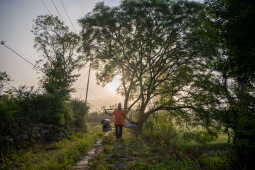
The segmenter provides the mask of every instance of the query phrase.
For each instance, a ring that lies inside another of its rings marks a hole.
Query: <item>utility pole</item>
[[[87,82],[86,95],[85,101],[85,105],[87,105],[88,89],[89,89],[90,73],[91,69],[91,64],[90,62],[89,69]]]

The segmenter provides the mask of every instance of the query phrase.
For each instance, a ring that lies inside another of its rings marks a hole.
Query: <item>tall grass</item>
[[[185,128],[176,127],[172,121],[170,116],[166,113],[161,113],[154,117],[150,117],[148,121],[144,124],[143,135],[145,141],[149,143],[150,147],[154,148],[158,148],[160,145],[159,154],[164,156],[166,151],[170,153],[165,155],[168,157],[169,155],[169,159],[162,158],[162,162],[167,161],[163,164],[158,164],[155,166],[159,169],[206,169],[210,170],[225,169],[230,169],[231,163],[231,146],[227,142],[227,135],[221,132],[217,133],[210,134],[204,129],[200,127],[194,127],[189,131]],[[142,166],[138,161],[138,167]]]

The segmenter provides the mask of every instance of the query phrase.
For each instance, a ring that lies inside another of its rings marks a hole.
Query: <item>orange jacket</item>
[[[117,110],[114,110],[113,114],[115,117],[115,121],[114,121],[116,125],[124,125],[124,119],[126,115],[124,110],[120,109],[122,110],[115,109]]]

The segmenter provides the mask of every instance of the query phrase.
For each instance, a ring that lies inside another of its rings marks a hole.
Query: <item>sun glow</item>
[[[112,82],[107,84],[106,86],[108,90],[109,89],[112,93],[116,94],[117,92],[117,88],[119,87],[120,83],[120,78],[122,78],[118,75],[116,76],[115,76]]]

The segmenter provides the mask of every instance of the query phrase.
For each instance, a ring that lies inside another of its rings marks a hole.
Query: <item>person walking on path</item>
[[[124,110],[121,107],[121,103],[119,103],[118,106],[118,108],[113,111],[112,115],[114,116],[115,130],[116,138],[118,139],[122,137],[122,130],[124,123],[124,119],[126,118],[126,114]]]

